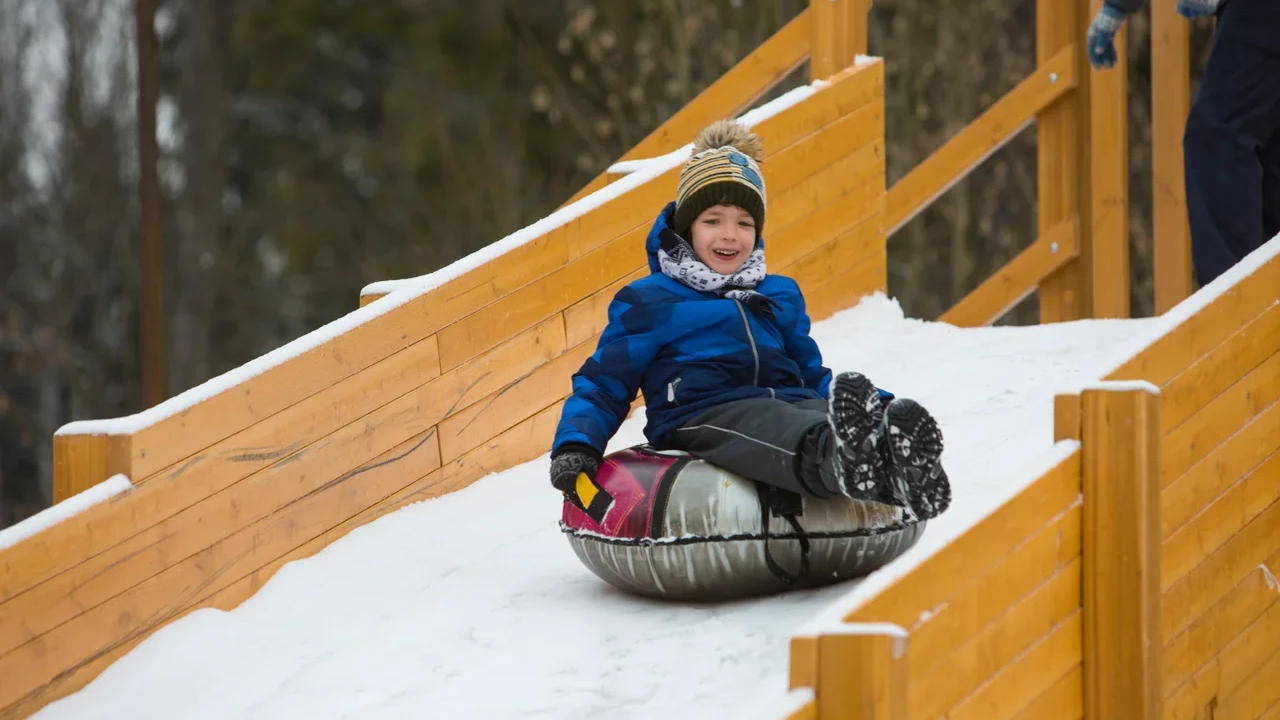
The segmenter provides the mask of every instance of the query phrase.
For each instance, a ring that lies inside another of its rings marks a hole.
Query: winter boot
[[[897,398],[890,402],[885,411],[883,433],[888,453],[886,473],[895,487],[906,493],[915,516],[922,521],[938,516],[948,508],[951,500],[949,481],[940,461],[943,450],[942,434],[935,420],[921,405],[911,399]]]
[[[830,394],[828,419],[835,442],[835,468],[841,493],[854,499],[878,502],[910,509],[909,494],[895,487],[886,475],[885,454],[881,449],[884,411],[879,392],[865,376],[855,372],[844,372],[833,378]]]

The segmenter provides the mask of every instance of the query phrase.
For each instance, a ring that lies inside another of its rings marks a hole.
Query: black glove
[[[579,473],[585,474],[593,482],[602,460],[601,454],[593,448],[584,444],[570,442],[563,445],[552,455],[550,471],[551,484],[563,493],[574,493]]]
[[[596,523],[603,524],[607,513],[613,504],[613,498],[606,490],[595,483],[596,475],[602,460],[601,454],[593,448],[579,443],[566,443],[552,456],[551,473],[552,485],[563,493],[566,501],[575,505],[593,519]],[[584,475],[590,481],[584,485],[579,485],[579,478]]]

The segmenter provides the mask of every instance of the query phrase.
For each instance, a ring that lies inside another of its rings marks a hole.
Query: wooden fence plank
[[[852,269],[822,285],[804,290],[808,314],[812,323],[826,319],[836,312],[847,308],[857,299],[885,289],[887,272],[887,254],[883,251],[877,251],[870,256],[864,259]]]
[[[841,116],[788,147],[785,152],[779,153],[763,162],[761,168],[767,187],[790,185],[830,165],[834,159],[841,158],[884,138],[884,98],[878,97]],[[770,216],[765,227],[767,233],[775,234],[782,225],[774,224]]]
[[[1163,638],[1166,642],[1181,633],[1216,603],[1251,572],[1257,572],[1260,565],[1280,547],[1280,504],[1274,504],[1164,592],[1162,611]]]
[[[929,610],[945,602],[976,575],[986,572],[1006,557],[1025,539],[1032,537],[1042,528],[1074,507],[1080,495],[1080,453],[1076,450],[1001,507],[932,555],[920,569],[903,577],[847,616],[846,621],[886,621],[909,627],[922,611]]]
[[[840,277],[863,262],[884,253],[883,237],[880,233],[878,217],[863,218],[860,223],[851,228],[843,229],[835,235],[822,234],[816,237],[829,237],[833,239],[790,265],[780,267],[780,274],[790,277],[798,283],[802,290],[820,286],[834,277]]]
[[[1035,116],[1077,85],[1075,52],[1071,46],[1061,49],[966,127],[890,188],[886,212],[886,235],[890,236],[950,188],[1034,121]]]
[[[1089,75],[1090,111],[1089,145],[1091,208],[1090,250],[1089,255],[1091,284],[1090,318],[1128,318],[1130,314],[1129,150],[1128,143],[1128,85],[1124,33],[1119,33],[1116,45],[1118,54],[1122,56],[1115,67],[1102,70],[1091,68]],[[1094,13],[1101,8],[1102,0],[1095,0],[1090,9]]]
[[[1280,350],[1280,304],[1276,304],[1248,324],[1171,380],[1162,391],[1164,397],[1162,433],[1166,435],[1225,392],[1234,384]]]
[[[1280,498],[1280,463],[1269,463],[1237,482],[1203,509],[1185,525],[1165,540],[1162,551],[1162,588],[1168,588],[1183,577]]]
[[[1082,662],[1082,617],[1079,611],[1068,617],[1015,661],[1006,665],[984,685],[948,713],[947,720],[1007,720],[1050,689],[1062,676]]]
[[[167,475],[134,490],[126,500],[113,507],[92,508],[72,522],[53,527],[22,555],[4,557],[6,572],[0,583],[0,600],[7,600],[34,585],[95,557],[103,568],[140,550],[142,540],[118,547],[145,532],[154,538],[170,534],[158,525],[182,527],[182,521],[172,519],[200,502],[243,480],[243,474],[228,472],[225,466],[210,463]],[[349,451],[358,455],[360,443],[386,441],[362,437],[370,423],[393,436],[390,447],[416,432],[399,426],[394,418],[410,413],[419,430],[429,427],[455,407],[463,407],[500,388],[563,352],[563,327],[558,318],[511,339],[469,366],[434,379],[424,371],[425,383],[365,416],[362,425],[338,429],[346,435],[330,435],[310,445],[293,448],[290,454],[278,458],[249,456],[229,445],[223,460],[236,464],[246,464],[257,473],[291,476],[305,472],[342,472],[328,465],[346,437]],[[318,416],[331,411],[329,404],[343,402],[344,395],[319,394],[319,399],[302,407]],[[412,354],[400,356],[407,370],[430,367],[434,353],[432,346],[423,346],[432,351],[421,366]],[[257,439],[274,437],[283,444],[288,436],[256,435]],[[373,387],[357,386],[374,396],[379,395]],[[403,389],[388,378],[389,388]]]
[[[566,396],[572,390],[571,377],[594,351],[597,343],[592,341],[583,343],[533,371],[518,381],[456,413],[440,423],[441,453],[444,461],[449,462],[486,443],[496,435],[518,424],[527,417],[528,408],[542,408]]]
[[[93,657],[150,632],[183,615],[228,584],[358,512],[362,503],[377,502],[404,473],[417,474],[439,467],[439,453],[434,432],[427,432],[390,450],[333,483],[187,557],[23,645],[0,656],[0,670],[7,682],[0,690],[0,705],[8,704],[77,669]],[[65,598],[63,603],[75,603],[73,598]]]
[[[1261,477],[1275,477],[1280,457],[1280,403],[1277,403],[1251,423],[1182,476],[1164,489],[1162,513],[1163,534],[1166,539],[1170,537],[1241,478],[1247,478],[1255,474]]]
[[[1274,403],[1280,400],[1280,354],[1279,352],[1247,375],[1164,438],[1162,462],[1162,484],[1166,487]]]
[[[1160,398],[1154,387],[1145,388],[1103,384],[1082,391],[1083,445],[1084,668],[1085,716],[1089,718],[1159,718],[1161,703],[1161,647],[1159,431]]]
[[[1078,233],[1074,218],[1056,225],[1045,235],[1039,238],[940,317],[938,321],[961,327],[978,327],[988,325],[996,321],[1034,291],[1041,281],[1078,255]]]
[[[954,651],[929,673],[917,674],[913,663],[909,703],[911,720],[929,720],[942,716],[951,708],[967,697],[1047,634],[1060,622],[1081,609],[1081,563],[1078,558],[1035,589],[1030,595],[1016,602],[1000,617],[967,641],[957,637]]]
[[[1259,569],[1248,574],[1188,628],[1167,642],[1164,655],[1164,693],[1166,697],[1166,716],[1190,718],[1196,710],[1205,706],[1212,697],[1226,694],[1232,688],[1219,686],[1224,682],[1237,684],[1242,675],[1237,668],[1260,662],[1258,640],[1265,648],[1271,632],[1275,632],[1274,620],[1269,620],[1261,626],[1256,625],[1262,617],[1280,612],[1280,598],[1267,575]],[[1263,565],[1280,571],[1280,551],[1270,557]],[[1251,630],[1257,627],[1269,628],[1262,638],[1253,635]],[[1222,661],[1227,661],[1228,674],[1223,674]]]
[[[1076,666],[1064,675],[1046,691],[1013,716],[1011,720],[1080,720],[1083,716],[1083,671],[1081,666]]]
[[[1191,295],[1193,290],[1190,234],[1187,213],[1182,140],[1191,103],[1190,42],[1190,25],[1176,13],[1176,4],[1151,3],[1152,128],[1153,222],[1153,272],[1155,313],[1163,314]]]
[[[257,591],[281,567],[289,561],[312,556],[337,539],[355,529],[413,503],[437,497],[462,488],[492,473],[500,472],[545,453],[559,418],[562,401],[558,401],[465,455],[407,483],[401,488],[378,503],[364,510],[229,586],[213,598],[212,605],[226,609],[234,607]]]
[[[580,344],[590,338],[601,334],[606,326],[608,318],[608,308],[614,297],[623,287],[634,281],[650,274],[650,270],[646,264],[618,280],[566,309],[563,313],[567,336],[567,341],[570,347]]]
[[[376,316],[305,352],[132,434],[129,452],[130,477],[138,482],[297,402],[473,313],[503,295],[493,288],[504,280],[526,284],[544,276],[548,268],[560,267],[576,253],[594,249],[617,236],[601,237],[588,230],[596,224],[629,230],[652,221],[655,208],[672,195],[675,176],[674,171],[604,204],[565,226],[459,276],[383,314]],[[882,64],[878,63],[839,75],[809,99],[756,125],[767,147],[782,148],[879,96],[883,73]],[[526,264],[533,272],[514,271]]]
[[[1259,665],[1245,669],[1249,674],[1243,683],[1219,703],[1215,717],[1224,720],[1255,720],[1260,717],[1270,708],[1280,702],[1280,651],[1276,651],[1276,645],[1271,645],[1273,651],[1268,659]]]
[[[873,626],[849,625],[822,633],[818,639],[818,681],[816,691],[818,720],[845,720],[852,717],[861,720],[906,720],[908,665],[906,632]]]
[[[1276,257],[1254,271],[1247,279],[1227,290],[1122,364],[1103,379],[1110,380],[1145,380],[1161,387],[1209,352],[1274,304],[1276,287],[1280,287],[1280,257]]]
[[[884,152],[883,138],[864,146],[782,191],[769,200],[769,222],[781,229],[811,214],[815,209],[829,205],[872,182],[884,166]]]
[[[441,366],[446,372],[491,347],[499,341],[586,298],[647,262],[643,242],[646,229],[635,230],[482,308],[465,319],[440,331]],[[878,139],[796,183],[793,177],[778,175],[783,188],[770,202],[770,222],[777,227],[784,227],[812,212],[814,208],[828,205],[857,188],[865,186],[865,168],[883,168],[882,139]]]
[[[81,492],[114,474],[108,462],[108,435],[55,435],[53,439],[53,500],[55,504]]]
[[[1036,63],[1041,66],[1064,48],[1073,48],[1076,88],[1037,116],[1037,192],[1039,232],[1041,236],[1059,222],[1073,215],[1079,217],[1081,254],[1044,280],[1039,290],[1040,322],[1045,323],[1073,320],[1088,316],[1090,296],[1089,273],[1090,264],[1088,231],[1092,226],[1088,131],[1090,126],[1090,69],[1085,52],[1085,32],[1090,20],[1090,0],[1036,0]]]
[[[952,654],[999,619],[1010,609],[1047,583],[1080,556],[1082,510],[1076,507],[1049,523],[1028,540],[1017,545],[1010,554],[988,572],[974,575],[966,586],[937,607],[908,626],[914,651],[911,663],[913,683],[931,673],[944,661],[953,664]],[[1079,571],[1077,567],[1075,573],[1078,582]]]

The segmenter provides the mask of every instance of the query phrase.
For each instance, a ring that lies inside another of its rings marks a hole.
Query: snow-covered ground
[[[409,506],[349,534],[313,557],[287,565],[255,596],[233,611],[200,610],[156,633],[82,691],[46,708],[38,718],[292,719],[465,718],[699,718],[741,713],[785,691],[788,637],[814,616],[855,589],[858,583],[749,601],[698,605],[657,602],[626,596],[605,585],[579,563],[557,528],[560,500],[546,479],[548,459],[544,456],[447,496]],[[924,557],[1012,495],[1052,444],[1052,395],[1100,378],[1169,320],[1085,321],[1035,327],[964,329],[905,318],[895,302],[877,295],[813,328],[831,368],[861,370],[884,388],[922,400],[941,421],[954,496],[952,509],[932,523],[909,557]],[[642,441],[640,412],[623,426],[611,450]],[[483,514],[483,529],[468,521]]]

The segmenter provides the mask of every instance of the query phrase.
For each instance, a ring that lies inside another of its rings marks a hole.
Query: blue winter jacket
[[[770,274],[754,289],[776,302],[773,321],[753,313],[741,301],[719,298],[715,293],[697,291],[661,273],[658,257],[659,233],[673,222],[675,204],[670,202],[658,217],[645,242],[651,274],[627,285],[616,294],[608,309],[608,323],[593,354],[572,378],[572,394],[565,403],[553,443],[553,453],[566,443],[583,443],[603,453],[607,443],[625,419],[638,388],[644,392],[647,416],[646,437],[655,447],[663,447],[671,432],[708,408],[734,400],[768,396],[791,402],[826,398],[833,373],[823,365],[820,350],[809,334],[810,322],[799,286],[791,278]]]

